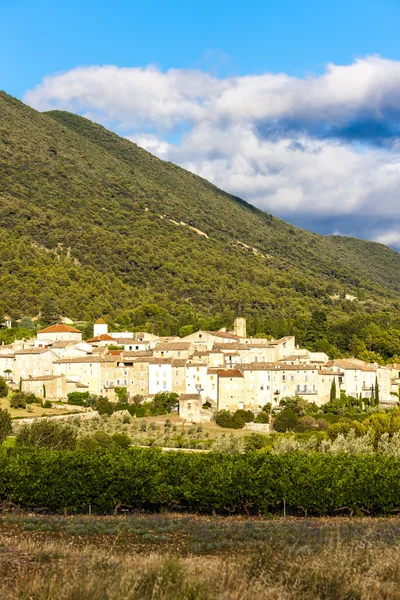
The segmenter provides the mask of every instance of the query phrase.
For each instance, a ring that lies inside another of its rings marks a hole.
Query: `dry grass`
[[[14,419],[17,417],[21,418],[25,418],[40,417],[44,415],[50,416],[68,414],[71,412],[66,410],[61,407],[56,409],[50,408],[44,408],[37,404],[33,404],[29,405],[29,409],[22,409],[20,408],[16,409],[10,407],[10,403],[8,398],[2,398],[0,401],[0,408],[7,409],[10,413],[12,418]]]
[[[0,524],[0,599],[5,600],[123,600],[256,600],[305,600],[312,599],[359,600],[400,599],[400,569],[399,522],[395,520],[301,520],[273,521],[148,515],[112,518],[10,517],[5,517]],[[199,543],[211,531],[215,532],[215,548],[196,552],[190,541]],[[146,535],[153,538],[147,546],[143,539]],[[239,536],[249,541],[238,545]]]

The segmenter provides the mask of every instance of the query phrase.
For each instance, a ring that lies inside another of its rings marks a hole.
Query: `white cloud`
[[[121,68],[114,66],[82,67],[46,78],[23,98],[27,103],[40,110],[57,108],[85,114],[124,135],[162,158],[176,162],[212,181],[222,188],[244,198],[262,208],[288,218],[301,214],[323,219],[336,215],[344,217],[339,227],[346,234],[345,219],[351,217],[353,230],[358,214],[364,223],[367,217],[373,222],[376,215],[400,220],[400,161],[397,129],[400,122],[400,62],[373,56],[360,59],[347,66],[328,65],[325,74],[298,79],[284,74],[267,74],[222,78],[196,70],[171,69],[165,73],[153,66],[142,68]],[[390,233],[371,231],[371,237],[378,237],[386,243],[400,246],[400,237]]]

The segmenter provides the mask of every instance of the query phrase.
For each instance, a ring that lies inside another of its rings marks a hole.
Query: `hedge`
[[[92,504],[92,510],[99,512],[112,512],[118,504],[152,511],[174,507],[183,510],[224,513],[228,512],[259,513],[281,512],[285,500],[287,511],[297,514],[329,515],[352,511],[356,514],[387,514],[400,510],[400,460],[387,455],[330,455],[319,453],[293,453],[278,455],[266,453],[253,453],[232,455],[215,453],[197,454],[174,452],[163,453],[156,449],[136,449],[110,452],[58,451],[5,448],[0,451],[0,502],[10,501],[26,508],[60,511],[66,508],[71,511],[84,512]]]

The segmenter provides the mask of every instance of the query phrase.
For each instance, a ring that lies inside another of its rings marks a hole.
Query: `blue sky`
[[[400,120],[400,44],[399,40],[400,8],[399,0],[353,0],[329,2],[318,0],[186,2],[81,1],[57,2],[46,0],[0,0],[0,87],[41,110],[53,107],[76,111],[122,133],[162,157],[179,163],[255,204],[290,221],[323,233],[355,234],[400,247],[400,216],[396,205],[400,186],[399,138]],[[384,214],[377,215],[376,206],[383,208]]]

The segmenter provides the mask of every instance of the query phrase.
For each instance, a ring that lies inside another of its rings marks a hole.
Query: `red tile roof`
[[[64,324],[56,324],[41,330],[37,333],[81,333],[81,331],[77,329]]]

